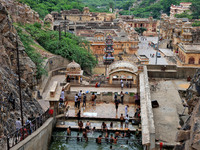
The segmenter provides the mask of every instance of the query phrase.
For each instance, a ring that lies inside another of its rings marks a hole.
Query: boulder
[[[187,131],[183,130],[179,130],[177,133],[176,137],[176,141],[179,142],[187,140],[190,138],[190,130],[185,130]]]
[[[192,148],[196,150],[200,150],[200,133],[198,134],[196,134],[193,140],[192,144]]]

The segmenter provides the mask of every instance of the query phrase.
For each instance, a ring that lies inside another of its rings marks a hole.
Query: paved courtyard
[[[156,140],[158,140],[158,142],[163,142],[172,144],[176,144],[175,140],[179,125],[179,114],[182,114],[184,109],[181,99],[179,95],[178,91],[181,87],[182,90],[184,88],[180,85],[188,85],[187,81],[181,80],[158,80],[154,81],[150,81],[150,85],[157,84],[157,86],[156,90],[152,91],[151,92],[151,99],[153,100],[157,100],[159,104],[159,108],[153,108],[154,118],[156,133]]]
[[[126,104],[122,105],[123,104],[119,104],[118,112],[116,112],[115,105],[113,102],[108,103],[97,103],[96,106],[92,106],[92,102],[88,102],[86,105],[86,107],[82,107],[82,102],[80,106],[81,114],[82,117],[90,117],[107,118],[119,118],[121,114],[125,115],[125,108]],[[70,106],[69,111],[69,116],[75,117],[78,112],[79,109],[74,107],[74,102],[71,101],[67,104]],[[134,104],[128,104],[129,106],[128,113],[130,117],[133,117],[135,113],[136,107]]]

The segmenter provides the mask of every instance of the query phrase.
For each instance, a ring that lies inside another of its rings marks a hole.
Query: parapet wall
[[[151,98],[149,84],[147,72],[147,68],[145,65],[143,69],[143,72],[141,72],[139,77],[140,81],[140,97],[141,115],[142,133],[142,143],[145,148],[150,150],[155,148],[155,132],[154,119],[152,107],[151,102]]]
[[[32,134],[25,139],[21,142],[12,148],[10,149],[13,150],[47,150],[50,143],[52,132],[55,122],[56,121],[52,118],[49,118],[41,127]]]
[[[97,96],[96,102],[114,102],[114,97],[115,93],[111,92],[105,93],[100,92],[102,93],[98,93]],[[136,93],[130,93],[128,94],[124,94],[124,98],[123,102],[126,103],[135,103],[135,99],[134,94]],[[67,100],[74,101],[74,98],[77,93],[78,95],[78,93],[74,91],[74,92],[67,93],[69,92],[67,92],[65,93]],[[92,93],[87,93],[86,95],[87,99],[86,100],[87,102],[91,101]],[[120,97],[119,93],[118,95],[118,99],[121,100]]]
[[[46,62],[45,67],[44,67],[48,74],[47,75],[43,75],[39,82],[38,81],[39,85],[39,88],[41,93],[43,93],[46,88],[46,87],[50,81],[52,76],[54,75],[53,72],[54,72],[58,69],[63,68],[67,68],[67,66],[69,63],[70,62],[66,59],[60,56],[56,56],[49,58]]]
[[[184,67],[178,66],[178,67],[175,65],[147,65],[148,75],[151,78],[171,78],[182,79],[186,79],[188,76],[193,77],[193,75],[197,72],[195,71],[199,68],[195,67]]]

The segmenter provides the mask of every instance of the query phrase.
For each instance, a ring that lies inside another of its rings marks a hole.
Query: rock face
[[[182,144],[175,147],[175,150],[200,150],[200,97],[198,93],[199,93],[200,85],[200,69],[199,69],[193,79],[192,78],[191,86],[187,91],[185,97],[186,95],[186,101],[187,101],[189,118],[187,119],[182,128],[177,134],[177,138],[176,140]]]
[[[14,0],[0,0],[0,3],[5,6],[9,14],[11,15],[13,22],[17,22],[22,24],[31,23],[31,24],[37,22],[42,24],[44,22],[40,20],[39,15],[38,13],[33,10],[28,6],[25,4],[19,3],[18,1]]]
[[[36,115],[38,113],[42,113],[42,109],[38,102],[32,97],[32,92],[31,88],[36,84],[34,76],[36,70],[35,65],[27,55],[24,50],[23,45],[18,36],[14,27],[13,27],[11,18],[8,12],[4,6],[0,2],[0,137],[15,130],[15,122],[16,118],[20,117],[20,104],[18,92],[19,86],[18,88],[17,61],[17,52],[16,47],[18,42],[19,51],[20,65],[20,71],[22,79],[21,80],[22,94],[24,121],[32,114]],[[13,109],[12,101],[8,101],[11,99],[15,99],[15,109]],[[0,149],[4,149],[1,144],[2,140],[0,138]],[[12,92],[12,97],[11,95]]]

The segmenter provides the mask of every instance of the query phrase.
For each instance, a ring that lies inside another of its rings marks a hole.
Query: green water
[[[136,140],[135,135],[132,135],[131,138],[127,138],[127,137],[118,139],[117,144],[113,144],[107,143],[106,144],[105,139],[102,139],[102,144],[97,144],[95,138],[96,138],[100,135],[102,135],[102,133],[100,132],[96,132],[92,133],[88,133],[88,137],[89,139],[88,142],[85,142],[85,140],[77,142],[76,138],[69,138],[67,141],[66,138],[60,137],[54,137],[49,148],[49,150],[109,150],[111,145],[112,145],[112,149],[117,150],[142,150],[142,148],[141,143],[137,141],[133,141],[135,138]],[[67,135],[66,131],[55,131],[51,134],[53,135],[57,135],[61,136],[62,135]],[[82,133],[77,132],[73,131],[72,130],[71,136],[76,137],[77,135],[77,133],[79,133],[79,136],[82,137]],[[114,136],[114,132],[109,134],[113,134]],[[128,140],[129,144],[126,143]],[[93,138],[89,138],[90,137],[95,137]],[[104,138],[104,133],[103,136]],[[123,140],[120,140],[121,139]]]

